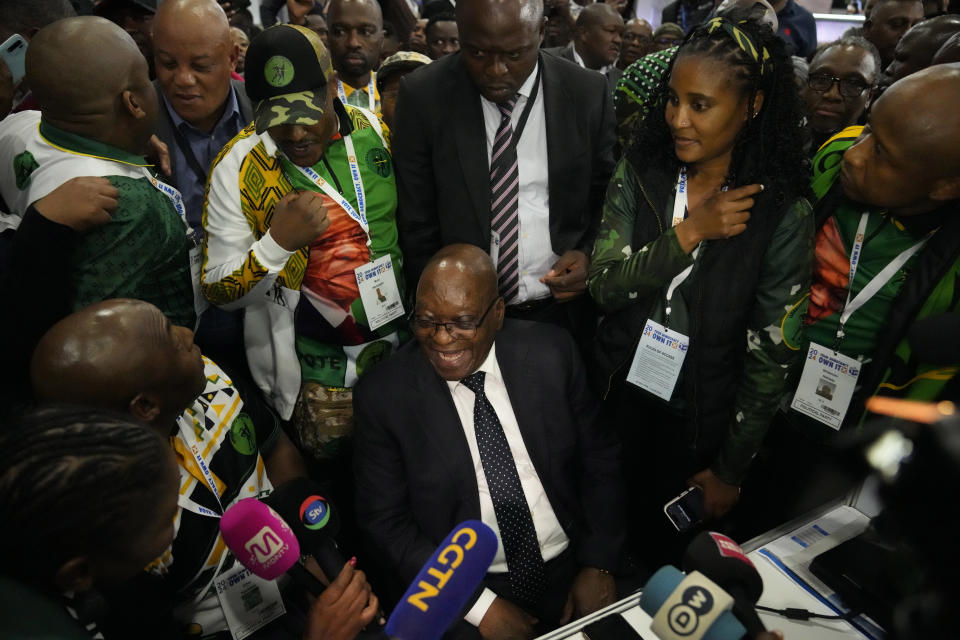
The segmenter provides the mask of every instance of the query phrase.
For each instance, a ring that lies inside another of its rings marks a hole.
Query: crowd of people
[[[835,41],[818,43],[812,15],[793,0],[674,1],[654,26],[630,2],[570,0],[262,0],[256,22],[246,0],[0,0],[0,295],[9,302],[0,322],[5,354],[0,383],[0,537],[13,552],[0,561],[0,637],[321,639],[374,637],[399,596],[457,523],[474,518],[492,527],[500,544],[489,570],[447,638],[531,638],[612,603],[679,556],[692,535],[705,526],[744,541],[843,494],[846,488],[811,482],[837,438],[862,427],[869,397],[886,396],[926,401],[957,398],[955,357],[928,345],[960,310],[960,19],[943,2],[868,1],[864,22]],[[340,516],[341,571],[333,576],[306,554],[301,563],[328,587],[315,599],[297,580],[256,578],[226,546],[218,524],[227,508],[304,478],[316,482]],[[663,506],[690,487],[702,500],[697,524],[678,531]]]

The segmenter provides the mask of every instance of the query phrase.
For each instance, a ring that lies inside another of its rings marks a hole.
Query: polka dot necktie
[[[501,115],[501,119],[492,145],[490,167],[491,193],[491,229],[498,234],[500,239],[497,269],[499,290],[503,298],[509,303],[515,298],[519,290],[519,270],[518,266],[519,248],[519,183],[518,160],[516,146],[513,142],[513,131],[511,121],[511,115],[518,99],[516,94],[505,103],[497,105]]]
[[[524,495],[517,468],[501,424],[484,391],[485,372],[477,371],[460,381],[475,394],[474,413],[475,434],[482,464],[500,532],[508,568],[511,587],[522,604],[533,606],[545,592],[546,584],[543,561],[531,512]]]

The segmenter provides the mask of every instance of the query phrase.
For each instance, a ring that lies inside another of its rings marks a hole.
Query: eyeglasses
[[[443,327],[452,338],[472,339],[499,298],[495,297],[477,321],[459,320],[447,322],[436,322],[412,314],[409,320],[412,331],[417,335],[421,337],[434,336],[439,328]]]
[[[651,44],[653,41],[652,37],[646,35],[629,32],[626,32],[622,34],[621,38],[623,42],[636,42],[644,44]]]
[[[670,37],[659,37],[654,41],[658,44],[663,45],[670,46],[670,47],[679,45],[682,41],[682,38]]]
[[[821,93],[825,93],[829,91],[835,83],[839,85],[839,92],[843,97],[850,98],[854,98],[859,96],[871,86],[861,80],[853,78],[842,79],[829,74],[815,74],[808,77],[808,86],[815,91]]]

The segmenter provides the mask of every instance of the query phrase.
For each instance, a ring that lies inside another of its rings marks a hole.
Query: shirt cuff
[[[272,236],[271,232],[268,230],[255,245],[255,253],[261,264],[271,272],[278,272],[282,270],[288,260],[295,252],[286,250],[278,244]]]
[[[465,621],[476,627],[478,627],[485,614],[497,596],[491,589],[485,588],[472,607],[464,617]]]

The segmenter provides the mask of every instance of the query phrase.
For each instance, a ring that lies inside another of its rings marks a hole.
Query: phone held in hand
[[[25,58],[27,47],[27,43],[25,39],[18,34],[14,34],[4,41],[0,47],[0,58],[4,61],[10,72],[12,77],[12,82],[14,86],[22,79],[25,73]]]
[[[667,503],[663,510],[669,520],[680,533],[686,532],[703,521],[706,514],[702,489],[698,487],[691,487]]]

